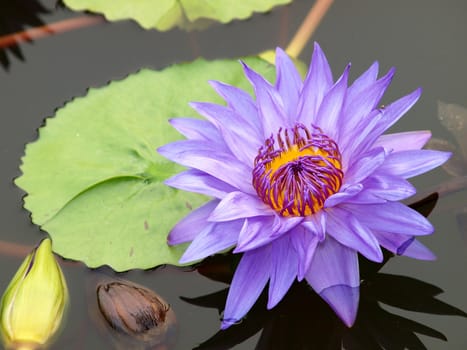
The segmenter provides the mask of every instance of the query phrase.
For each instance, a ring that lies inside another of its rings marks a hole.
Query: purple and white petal
[[[262,292],[269,278],[271,266],[270,257],[270,250],[268,246],[266,249],[259,249],[252,251],[246,252],[243,256],[236,270],[230,287],[225,309],[223,315],[221,329],[225,329],[240,321],[252,307]]]
[[[297,276],[298,257],[294,249],[292,248],[289,235],[286,235],[274,241],[271,245],[271,266],[268,301],[267,308],[270,309],[276,306],[282,299],[287,292]]]
[[[380,244],[385,248],[393,253],[397,255],[403,255],[412,257],[417,259],[424,260],[433,260],[436,258],[432,252],[418,241],[412,236],[408,235],[397,234],[380,231],[373,231],[374,234]]]
[[[225,148],[225,144],[219,131],[213,124],[207,121],[198,119],[190,118],[174,118],[169,120],[170,124],[185,137],[192,140],[209,141],[219,145],[222,149]]]
[[[364,186],[361,184],[356,184],[354,185],[343,185],[340,190],[336,193],[327,198],[324,204],[324,208],[330,208],[338,205],[341,203],[349,201],[357,195],[363,190]]]
[[[409,178],[422,174],[439,166],[447,161],[452,155],[450,152],[444,152],[432,150],[409,150],[407,151],[401,151],[388,155],[384,163],[380,168],[380,172],[402,177]]]
[[[348,89],[344,109],[347,110],[351,105],[356,105],[355,100],[360,100],[362,93],[368,89],[368,88],[374,84],[378,76],[379,64],[376,60],[369,68],[356,79]]]
[[[263,127],[263,134],[264,138],[268,138],[272,135],[274,135],[278,132],[280,128],[288,128],[292,126],[288,122],[288,117],[286,116],[282,99],[277,90],[266,80],[260,75],[249,67],[244,63],[242,63],[244,68],[245,74],[254,88],[257,104]]]
[[[404,234],[413,236],[422,235],[426,235],[432,233],[434,229],[430,223],[423,215],[401,203],[395,202],[388,202],[381,204],[366,205],[350,204],[344,204],[343,207],[350,212],[364,225],[368,227],[372,230],[389,232],[397,234]]]
[[[337,140],[342,109],[346,96],[348,76],[350,68],[350,64],[349,64],[340,78],[324,97],[314,120],[314,124],[319,126],[326,134],[334,140]]]
[[[246,125],[248,125],[255,130],[255,135],[259,137],[263,135],[262,125],[255,102],[249,94],[242,90],[236,87],[216,81],[210,81],[211,86],[215,89],[218,94],[224,98],[230,108],[236,111],[243,119]]]
[[[260,146],[262,146],[263,140],[259,135],[253,135],[254,129],[246,127],[238,113],[227,107],[211,103],[204,103],[198,102],[196,103],[191,103],[190,106],[209,120],[219,129],[225,143],[232,153],[239,160],[246,164],[252,164]]]
[[[275,239],[271,237],[272,228],[274,221],[272,216],[267,217],[260,216],[258,217],[246,218],[240,231],[236,247],[233,253],[239,253],[244,252],[250,250],[254,250],[267,244],[271,242]]]
[[[328,211],[327,224],[327,233],[340,243],[359,252],[371,261],[380,262],[383,260],[383,255],[381,249],[377,240],[374,236],[370,229],[359,221],[349,212],[339,208],[335,207]]]
[[[315,41],[314,49],[310,65],[310,68],[305,78],[302,92],[300,96],[298,107],[298,116],[297,121],[306,125],[312,124],[324,97],[333,85],[333,80],[332,73],[324,53]]]
[[[223,223],[210,223],[198,234],[184,253],[180,260],[180,263],[184,263],[193,262],[217,253],[234,246],[237,241],[238,237],[243,221],[242,219]]]
[[[357,203],[366,204],[382,202],[377,199],[382,199],[385,201],[397,201],[405,199],[415,194],[416,190],[412,184],[403,178],[398,176],[393,176],[377,171],[370,177],[363,181],[364,190],[356,196],[348,200],[349,203]],[[375,200],[368,200],[372,198]]]
[[[356,184],[361,182],[369,176],[373,174],[375,170],[379,168],[384,162],[386,157],[386,152],[384,148],[380,147],[378,148],[374,148],[359,157],[354,161],[349,163],[349,167],[345,174],[344,179],[344,183],[349,184]]]
[[[283,50],[277,47],[276,52],[276,59],[277,77],[275,86],[282,98],[286,115],[292,125],[295,121],[291,119],[296,117],[297,108],[300,92],[303,85],[302,80],[293,62]]]
[[[208,174],[196,169],[190,169],[177,174],[166,180],[164,183],[169,186],[183,190],[202,194],[222,199],[229,193],[236,191],[236,188]]]
[[[394,152],[409,150],[419,150],[427,143],[431,136],[431,132],[427,130],[423,130],[421,131],[415,131],[405,132],[390,134],[386,134],[379,137],[374,144],[373,147],[383,147],[387,150]]]
[[[219,204],[219,200],[211,200],[211,201],[194,210],[181,220],[173,227],[168,236],[167,241],[169,245],[174,245],[184,243],[193,240],[208,224],[207,219],[211,213],[214,208]]]
[[[354,250],[345,246],[328,236],[325,241],[319,244],[316,250],[309,269],[306,275],[306,280],[310,285],[330,306],[349,328],[355,320],[357,314],[359,299],[359,286],[360,282],[358,261],[357,254]]]
[[[303,224],[296,227],[290,231],[290,241],[292,245],[295,250],[298,257],[298,264],[297,277],[298,281],[302,281],[310,267],[311,262],[313,258],[316,248],[321,241],[320,237],[312,232]]]
[[[207,173],[233,186],[246,193],[257,194],[250,182],[245,181],[245,174],[251,174],[251,168],[240,161],[232,155],[216,148],[214,144],[202,141],[187,140],[185,141],[178,141],[161,147],[157,150],[161,155],[184,166],[194,168]]]
[[[412,243],[408,246],[402,254],[404,256],[421,260],[431,261],[436,260],[436,255],[429,249],[416,239],[414,239]]]
[[[258,197],[237,191],[236,192],[232,192],[225,196],[219,204],[213,211],[207,220],[216,222],[227,221],[243,218],[259,216],[272,216],[276,215],[273,209],[261,201]]]
[[[358,94],[354,93],[354,89],[349,88],[348,94],[344,108],[343,118],[339,126],[341,130],[339,142],[348,142],[348,138],[352,138],[353,132],[358,124],[363,119],[376,107],[388,86],[391,83],[395,70],[391,69],[385,76],[373,83],[365,86],[366,87],[361,86]]]

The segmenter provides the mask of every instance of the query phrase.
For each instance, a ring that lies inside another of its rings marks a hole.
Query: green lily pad
[[[163,180],[180,171],[181,167],[168,161],[156,152],[156,148],[182,137],[167,123],[169,118],[179,116],[196,116],[188,105],[188,101],[208,101],[223,103],[206,81],[217,80],[251,90],[237,60],[207,61],[200,59],[191,63],[175,65],[160,71],[144,70],[102,88],[90,89],[85,97],[76,98],[57,111],[55,117],[47,119],[44,127],[40,128],[38,140],[27,145],[21,168],[23,174],[14,182],[27,193],[24,205],[32,214],[32,221],[50,234],[55,252],[67,258],[82,261],[90,267],[109,265],[117,271],[139,268],[149,268],[162,264],[177,264],[185,246],[169,247],[166,243],[166,236],[175,223],[207,199],[203,196],[176,190],[163,185]],[[245,58],[248,64],[269,78],[274,76],[274,68],[260,58]]]
[[[203,25],[204,21],[217,21],[223,23],[227,23],[235,19],[245,19],[251,16],[255,12],[265,12],[278,5],[288,4],[293,0],[250,0],[246,1],[238,0],[125,0],[64,0],[64,3],[73,10],[87,10],[98,13],[102,13],[107,19],[112,21],[126,19],[133,19],[146,29],[156,29],[161,31],[165,31],[177,26],[186,29],[196,28]]]

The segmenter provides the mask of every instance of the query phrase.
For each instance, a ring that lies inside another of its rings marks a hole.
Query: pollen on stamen
[[[309,129],[302,124],[296,124],[292,129],[280,129],[277,134],[268,138],[258,152],[253,171],[253,185],[262,200],[282,216],[308,216],[314,214],[322,208],[326,199],[339,190],[342,183],[343,175],[341,163],[341,156],[337,144],[317,127],[313,126]]]

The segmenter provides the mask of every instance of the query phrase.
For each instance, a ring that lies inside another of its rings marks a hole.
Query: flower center
[[[301,124],[297,124],[291,129],[279,129],[277,135],[266,139],[265,144],[261,146],[255,159],[253,174],[253,185],[262,201],[278,212],[281,216],[308,216],[320,210],[324,205],[325,200],[331,195],[337,192],[342,184],[343,174],[341,167],[341,156],[337,144],[317,127],[312,125],[310,130]]]

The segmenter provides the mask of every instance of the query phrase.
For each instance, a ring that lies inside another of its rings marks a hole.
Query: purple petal
[[[310,216],[306,217],[306,219],[300,224],[305,227],[311,232],[318,237],[320,241],[324,240],[325,236],[326,226],[326,212],[324,211],[318,211],[318,212]]]
[[[197,169],[207,173],[247,193],[257,194],[256,193],[250,181],[245,179],[245,174],[251,174],[252,169],[237,159],[232,155],[216,148],[215,144],[209,142],[190,140],[179,141],[168,144],[159,148],[158,151],[161,155],[179,164]]]
[[[234,251],[236,253],[252,250],[265,245],[277,239],[281,236],[287,233],[303,221],[303,217],[294,217],[290,218],[280,217],[275,214],[267,217],[261,216],[255,217],[245,220],[245,222],[240,233],[237,245]]]
[[[241,161],[246,164],[253,164],[254,159],[257,154],[258,150],[263,143],[259,141],[260,137],[259,135],[254,135],[254,130],[246,125],[238,114],[233,110],[227,107],[211,103],[193,102],[189,104],[190,106],[214,124],[219,129],[226,144],[232,153]]]
[[[238,253],[250,250],[254,250],[267,244],[274,240],[271,236],[271,233],[274,220],[273,217],[266,217],[260,216],[245,219],[239,235],[236,248],[235,247],[234,253]]]
[[[271,246],[271,267],[269,289],[269,294],[267,308],[270,309],[277,305],[282,299],[287,292],[294,281],[297,275],[298,258],[297,255],[293,249],[290,241],[289,234],[274,241]]]
[[[270,246],[263,249],[259,249],[252,251],[246,252],[243,256],[236,270],[230,287],[222,322],[221,329],[225,329],[241,320],[250,309],[258,298],[265,286],[270,276]]]
[[[355,251],[339,243],[331,237],[328,236],[323,242],[319,244],[316,250],[309,270],[306,275],[306,280],[310,285],[331,307],[349,328],[353,323],[357,313],[359,298],[359,270],[357,254]]]
[[[242,225],[242,220],[237,220],[224,223],[209,223],[196,237],[184,253],[180,260],[180,263],[186,263],[196,261],[224,250],[235,245]]]
[[[239,88],[216,81],[210,81],[211,86],[215,89],[217,93],[223,97],[227,103],[229,107],[238,112],[239,116],[243,117],[244,123],[248,125],[255,130],[255,135],[263,135],[262,125],[255,102],[249,94]]]
[[[360,121],[364,118],[376,107],[392,79],[394,74],[395,69],[391,69],[386,75],[377,81],[371,84],[360,88],[359,94],[355,94],[354,89],[349,90],[350,96],[347,96],[345,104],[342,122],[339,126],[341,129],[341,141],[347,140],[348,137],[353,134],[352,132],[356,127]]]
[[[381,204],[362,205],[354,204],[344,204],[343,206],[349,211],[364,225],[375,231],[383,231],[397,234],[416,235],[426,235],[433,232],[433,227],[427,219],[416,211],[398,202],[388,202]]]
[[[370,260],[380,262],[383,260],[383,255],[381,249],[377,240],[372,233],[369,228],[360,222],[350,213],[342,209],[335,207],[328,211],[327,230],[328,234],[342,244],[359,252]]]
[[[387,174],[404,177],[405,178],[410,178],[428,171],[439,166],[445,162],[450,158],[451,154],[450,152],[444,152],[432,150],[407,150],[409,151],[404,151],[393,153],[387,156],[386,160],[379,170],[382,173],[386,172]]]
[[[298,122],[308,125],[313,122],[323,98],[333,84],[333,80],[332,73],[324,53],[321,49],[319,45],[315,43],[309,70],[305,79],[303,89],[299,100],[298,111]]]
[[[408,246],[402,254],[404,256],[405,256],[421,260],[425,260],[430,261],[436,260],[436,255],[432,252],[420,242],[418,240],[414,239],[412,243]]]
[[[211,213],[214,208],[219,204],[219,200],[213,200],[209,202],[196,209],[186,216],[175,225],[170,232],[167,240],[169,245],[174,245],[184,243],[193,240],[199,232],[203,230],[208,224],[207,219]]]
[[[343,104],[346,96],[348,76],[350,68],[350,64],[349,64],[342,75],[336,83],[324,97],[320,106],[316,117],[314,123],[320,127],[324,132],[328,136],[335,140],[337,139],[339,127],[339,122]]]
[[[347,201],[351,203],[375,203],[382,202],[377,199],[382,199],[386,201],[397,201],[405,199],[415,194],[417,189],[409,182],[401,177],[388,175],[377,172],[363,182],[364,190],[356,196]]]
[[[239,191],[235,192],[232,192],[222,199],[222,200],[212,213],[208,220],[217,222],[222,221],[228,221],[243,218],[259,216],[267,216],[274,215],[274,211],[267,205],[260,200],[255,196],[249,195]]]
[[[324,204],[325,209],[326,208],[330,208],[336,206],[341,203],[349,200],[354,197],[359,193],[361,192],[363,188],[364,188],[362,184],[356,184],[354,185],[346,185],[342,186],[340,190],[336,193],[327,198]]]
[[[291,127],[285,114],[284,108],[281,97],[275,88],[259,74],[252,70],[244,63],[243,63],[245,74],[253,86],[255,92],[257,105],[263,126],[263,134],[264,138],[268,138],[272,135],[274,135],[278,132],[280,128],[287,128]]]
[[[368,149],[371,145],[368,136],[381,120],[382,116],[381,111],[375,110],[369,114],[367,118],[361,120],[355,129],[351,132],[346,140],[341,140],[339,146],[342,156],[342,162],[344,173],[347,169],[351,160],[358,159],[359,155],[362,153],[362,149]]]
[[[305,276],[310,267],[311,262],[318,244],[321,241],[319,237],[312,232],[302,223],[302,225],[300,225],[291,230],[289,237],[298,257],[298,265],[297,278],[300,282]]]
[[[349,184],[355,184],[361,182],[369,176],[384,163],[386,156],[386,152],[384,148],[380,147],[372,149],[359,157],[349,164],[349,169],[345,173],[344,179],[344,183]]]
[[[415,90],[411,93],[397,100],[385,107],[379,110],[382,114],[382,116],[378,123],[373,129],[367,136],[368,141],[367,144],[372,145],[382,134],[402,117],[418,100],[421,94],[421,88]]]
[[[403,255],[422,260],[433,260],[436,258],[433,253],[419,242],[415,240],[413,236],[398,234],[391,233],[380,231],[374,231],[374,235],[382,246],[397,255]]]
[[[347,93],[346,102],[346,106],[354,103],[353,101],[361,96],[362,92],[367,90],[371,86],[374,84],[377,78],[379,69],[379,65],[376,60],[367,70],[356,79],[348,89]]]
[[[273,230],[272,236],[277,237],[287,232],[292,229],[299,224],[304,220],[304,217],[283,217],[279,215],[275,215],[274,218],[273,226],[272,230]]]
[[[344,323],[348,327],[352,327],[355,321],[358,310],[359,300],[359,287],[351,287],[344,285],[338,285],[336,286],[330,287],[322,291],[320,295],[328,304],[340,318]]]
[[[380,136],[376,141],[373,147],[383,147],[388,150],[392,150],[392,152],[396,152],[408,150],[418,150],[422,148],[431,137],[431,132],[427,130],[421,131],[416,131],[388,134]]]
[[[187,138],[193,140],[210,141],[223,146],[222,148],[226,147],[225,146],[220,133],[213,124],[205,120],[202,120],[190,118],[175,118],[169,120],[170,124],[178,131]]]
[[[295,118],[300,93],[303,84],[300,76],[293,62],[283,50],[277,47],[276,52],[276,59],[277,77],[275,86],[282,98],[284,105],[285,112],[289,119]]]
[[[164,182],[166,185],[190,192],[194,192],[218,198],[224,198],[229,192],[237,191],[234,187],[214,177],[196,169],[190,169],[175,175]]]

